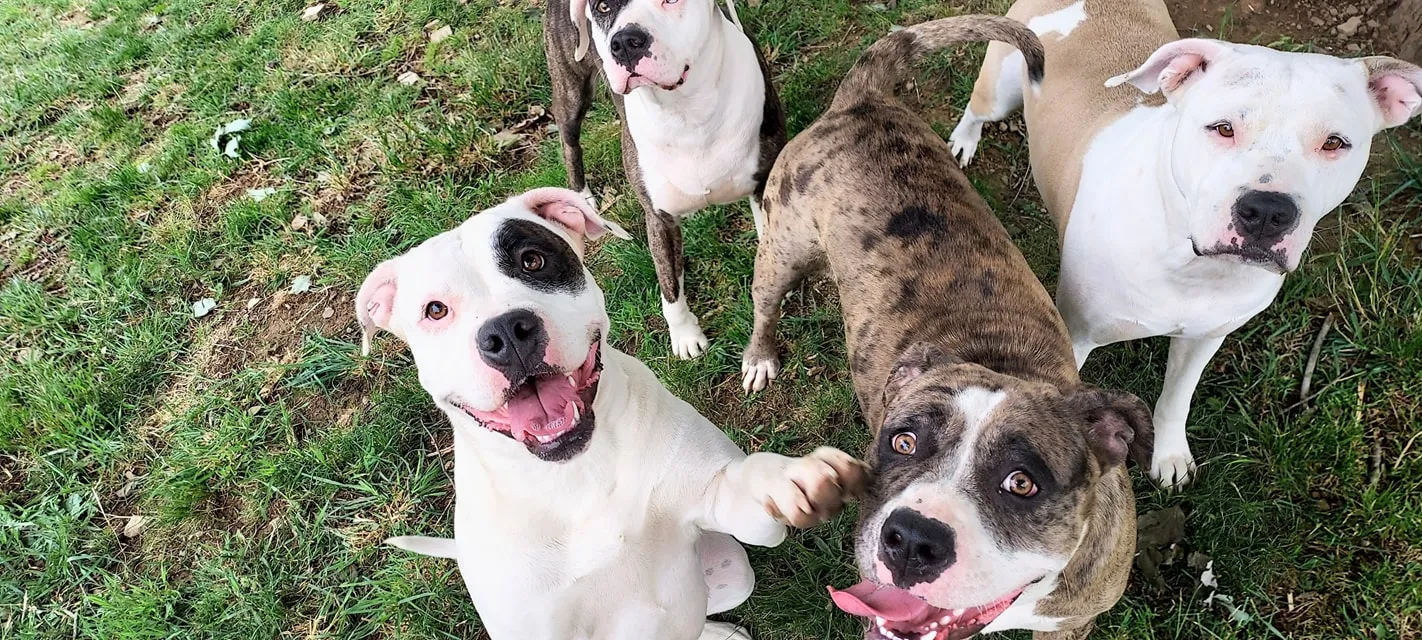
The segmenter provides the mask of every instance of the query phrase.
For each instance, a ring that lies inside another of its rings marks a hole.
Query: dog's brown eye
[[[912,455],[916,450],[916,437],[914,433],[910,432],[904,432],[894,436],[892,440],[892,446],[897,453],[904,455]]]
[[[432,320],[440,320],[447,316],[448,312],[448,308],[444,303],[437,301],[430,301],[425,308],[425,317]]]
[[[1325,141],[1322,147],[1323,151],[1334,151],[1347,146],[1347,142],[1337,135],[1330,135]]]
[[[607,14],[610,10],[610,6],[608,2],[602,1],[597,4],[595,8],[599,14]]]
[[[528,251],[523,254],[521,260],[523,269],[528,272],[536,272],[540,270],[544,267],[545,261],[544,256],[540,253],[536,251]]]
[[[1209,128],[1213,130],[1222,137],[1227,138],[1234,138],[1234,130],[1231,124],[1227,122],[1221,122],[1210,126]]]
[[[1003,489],[1017,496],[1025,498],[1034,496],[1038,490],[1037,486],[1032,478],[1027,473],[1020,471],[1015,471],[1006,478],[1002,485]]]

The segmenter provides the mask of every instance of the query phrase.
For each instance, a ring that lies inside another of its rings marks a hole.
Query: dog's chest
[[[502,636],[541,639],[632,637],[621,631],[629,625],[678,624],[685,616],[666,616],[664,609],[680,595],[703,585],[696,564],[695,537],[673,517],[659,513],[654,505],[639,512],[624,506],[591,503],[570,498],[567,511],[515,512],[505,509],[473,514],[457,507],[456,537],[459,541],[461,573],[482,619],[497,638]],[[637,628],[648,637],[667,637],[667,628]]]
[[[630,96],[626,103],[628,129],[635,144],[641,178],[654,208],[675,216],[686,216],[710,205],[725,204],[750,196],[756,190],[761,154],[760,130],[764,114],[765,91],[758,67],[754,67],[755,75],[742,86],[737,86],[730,95],[713,102],[680,101],[675,108],[658,105]]]

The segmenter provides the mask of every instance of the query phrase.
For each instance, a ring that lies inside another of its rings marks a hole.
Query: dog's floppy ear
[[[1130,393],[1106,390],[1085,386],[1067,396],[1073,411],[1084,421],[1087,439],[1098,460],[1105,468],[1125,464],[1128,458],[1147,469],[1151,464],[1154,436],[1152,415],[1145,403]]]
[[[1229,50],[1229,43],[1211,39],[1192,38],[1179,40],[1166,44],[1153,53],[1145,63],[1135,70],[1111,78],[1105,82],[1105,87],[1115,87],[1128,82],[1147,94],[1162,92],[1168,99],[1190,79],[1205,72],[1210,63]]]
[[[598,214],[581,194],[564,188],[546,187],[532,190],[514,198],[538,216],[562,226],[573,234],[579,241],[575,247],[581,254],[582,250],[581,243],[583,238],[596,240],[607,233],[622,239],[631,239],[630,234],[616,223],[606,219]]]
[[[1403,124],[1422,110],[1422,68],[1408,62],[1384,56],[1374,56],[1362,58],[1368,74],[1368,87],[1372,98],[1382,118],[1383,125],[1379,129],[1395,127]]]
[[[943,353],[939,348],[927,342],[917,342],[908,348],[896,361],[892,368],[884,390],[884,406],[888,406],[906,386],[935,366],[962,363],[960,359]]]
[[[358,293],[356,300],[356,312],[362,333],[362,355],[369,355],[373,336],[377,329],[383,329],[399,335],[399,332],[393,330],[391,322],[393,302],[397,288],[398,263],[399,257],[381,263],[366,278]]]
[[[569,7],[569,16],[578,33],[578,40],[575,52],[575,61],[581,61],[586,57],[590,44],[589,27],[587,13],[587,0],[570,0]]]

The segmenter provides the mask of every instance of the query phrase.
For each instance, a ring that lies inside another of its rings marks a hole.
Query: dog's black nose
[[[908,508],[899,508],[890,515],[882,527],[880,541],[880,558],[890,570],[895,585],[904,588],[920,583],[934,580],[956,560],[954,531],[943,523],[924,516]]]
[[[1249,191],[1240,197],[1234,204],[1233,215],[1237,231],[1246,244],[1267,247],[1271,247],[1279,242],[1288,233],[1297,227],[1300,217],[1300,212],[1294,200],[1288,196],[1277,192],[1261,191]]]
[[[649,33],[639,26],[635,25],[628,25],[613,35],[608,43],[612,59],[630,71],[635,69],[637,62],[642,58],[650,55],[650,48],[653,38]]]
[[[517,384],[533,371],[543,359],[547,341],[546,333],[541,319],[529,310],[513,310],[491,319],[484,324],[477,333],[479,354],[485,363],[505,374],[511,384]]]

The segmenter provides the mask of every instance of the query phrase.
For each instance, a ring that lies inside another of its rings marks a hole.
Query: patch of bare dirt
[[[54,234],[53,230],[43,230],[18,242],[22,236],[18,231],[12,231],[0,236],[0,285],[15,277],[41,285],[45,290],[53,292],[63,289],[61,276],[70,264],[68,247],[65,239]]]
[[[1392,0],[1348,0],[1338,1],[1316,0],[1167,0],[1167,5],[1181,35],[1218,38],[1236,42],[1251,42],[1266,45],[1285,39],[1295,43],[1311,43],[1324,52],[1339,55],[1382,53],[1378,45]]]
[[[168,423],[187,413],[203,392],[218,382],[254,366],[266,365],[266,381],[261,392],[264,399],[275,392],[277,383],[285,373],[278,365],[291,364],[300,356],[301,346],[308,331],[327,336],[343,335],[352,329],[353,321],[349,292],[334,288],[294,295],[285,290],[267,295],[254,285],[246,285],[224,296],[213,315],[212,325],[195,343],[180,365],[184,371],[160,394],[153,411],[140,429],[145,436],[152,437],[162,433]]]

